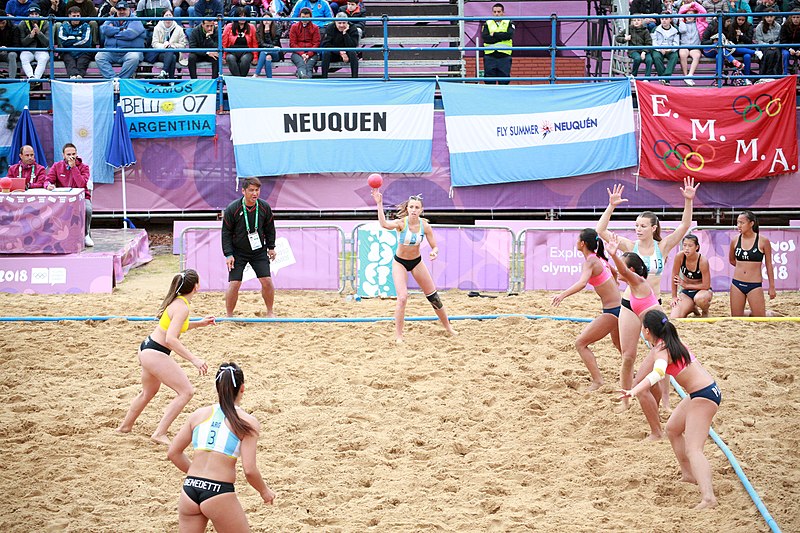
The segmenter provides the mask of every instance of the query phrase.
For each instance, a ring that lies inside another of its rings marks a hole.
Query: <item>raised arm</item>
[[[402,221],[388,221],[385,217],[382,201],[382,195],[378,189],[372,189],[372,195],[376,202],[378,215],[378,219],[381,226],[385,229],[392,230],[396,230],[401,229],[400,224],[402,224]],[[433,247],[433,243],[431,246]]]
[[[596,227],[596,231],[604,241],[609,242],[615,234],[607,229],[612,214],[615,208],[622,203],[627,202],[627,199],[622,198],[622,194],[624,190],[624,185],[619,184],[615,184],[612,190],[607,189],[609,197],[609,202],[607,207],[598,221]],[[619,238],[620,249],[624,251],[630,251],[633,247],[633,243],[629,239],[623,238]]]
[[[692,220],[693,210],[693,203],[699,183],[696,186],[693,177],[686,177],[684,180],[684,185],[680,190],[685,200],[683,213],[680,224],[677,229],[659,243],[663,255],[666,257],[671,250],[680,243],[688,231]]]

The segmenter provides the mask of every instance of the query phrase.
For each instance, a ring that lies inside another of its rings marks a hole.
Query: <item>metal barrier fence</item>
[[[439,290],[451,289],[513,293],[529,290],[562,290],[572,285],[580,275],[584,258],[575,246],[581,227],[524,228],[517,237],[511,228],[503,226],[466,226],[432,225],[440,252],[436,262],[428,258],[429,244],[423,244],[422,256]],[[367,278],[367,265],[384,265],[383,273],[390,278],[395,242],[381,242],[373,237],[379,229],[374,223],[356,225],[349,238],[337,225],[279,227],[276,245],[279,258],[274,264],[278,272],[274,277],[275,287],[284,289],[344,291],[349,280],[351,290],[356,291]],[[210,290],[225,290],[227,271],[221,249],[220,228],[192,226],[184,229],[181,235],[181,268],[195,268],[203,278],[202,288]],[[773,266],[777,290],[800,290],[800,226],[767,226],[760,228],[773,244]],[[735,237],[736,229],[711,226],[695,226],[690,230],[699,237],[702,252],[710,261],[713,291],[728,291],[733,268],[728,261],[731,239]],[[666,257],[661,289],[670,292],[673,253]],[[371,248],[360,248],[359,235],[365,236]],[[259,289],[256,281],[244,283],[242,289]],[[409,276],[409,289],[419,288]],[[614,226],[613,231],[631,231]]]

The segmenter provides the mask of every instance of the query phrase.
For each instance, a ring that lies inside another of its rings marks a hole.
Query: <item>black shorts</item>
[[[394,260],[399,263],[408,271],[412,271],[422,260],[421,256],[413,259],[404,259],[399,257],[395,254]]]
[[[242,281],[245,267],[249,263],[253,269],[257,278],[270,277],[270,263],[266,248],[262,247],[262,249],[256,251],[244,252],[238,251],[234,252],[234,265],[232,269],[229,273],[228,281]]]
[[[163,353],[170,356],[171,351],[170,349],[153,340],[149,335],[142,343],[140,346],[140,351],[147,349],[155,350]]]
[[[191,476],[187,476],[184,481],[183,486],[183,492],[194,502],[199,505],[210,498],[221,494],[235,492],[233,483],[222,482]]]

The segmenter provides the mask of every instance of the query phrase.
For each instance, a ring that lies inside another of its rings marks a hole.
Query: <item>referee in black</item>
[[[261,293],[267,309],[267,317],[275,317],[273,310],[275,288],[270,276],[270,261],[276,258],[275,246],[276,234],[272,209],[266,201],[259,199],[261,184],[259,178],[249,177],[244,180],[242,190],[243,196],[229,205],[223,212],[222,236],[222,248],[229,273],[229,283],[225,296],[227,317],[232,317],[236,305],[245,267],[249,263],[253,269],[261,285]]]

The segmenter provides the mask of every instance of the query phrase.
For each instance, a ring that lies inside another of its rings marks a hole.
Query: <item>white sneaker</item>
[[[258,75],[257,74],[253,74],[252,73],[251,78],[258,78]]]
[[[760,61],[763,57],[763,52],[760,50],[756,50],[754,56]]]
[[[180,65],[185,67],[188,66],[188,53],[180,53],[178,62]]]
[[[684,82],[687,85],[692,87],[695,86],[695,82],[691,79],[685,79]]]
[[[88,247],[92,247],[94,246],[94,242],[93,241],[89,235],[86,235],[85,238],[85,246]]]

